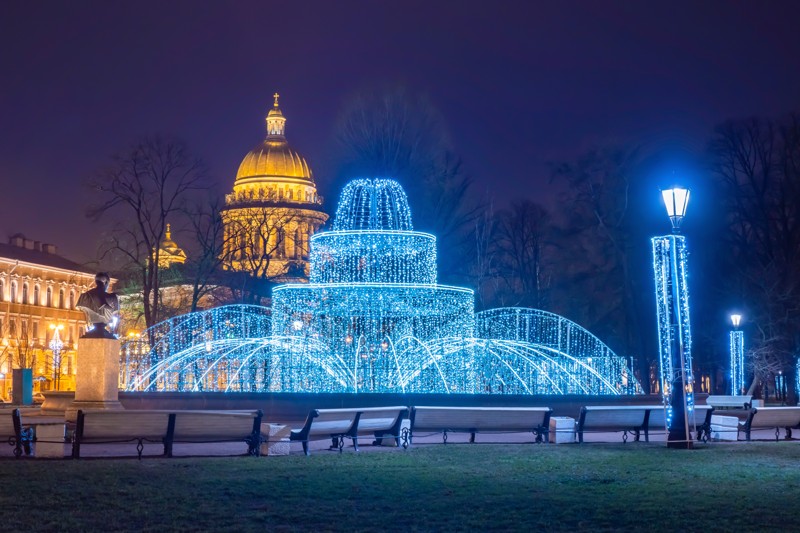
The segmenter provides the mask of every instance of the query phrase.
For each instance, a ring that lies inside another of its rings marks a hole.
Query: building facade
[[[27,239],[22,234],[10,237],[8,244],[0,244],[0,397],[8,401],[12,385],[12,370],[16,368],[32,368],[34,380],[34,390],[74,390],[76,366],[75,353],[78,338],[85,332],[84,313],[75,308],[79,295],[94,286],[95,272],[58,255],[55,246]]]
[[[267,134],[265,140],[247,154],[239,167],[231,194],[226,195],[222,217],[225,229],[223,251],[226,269],[239,272],[246,272],[255,277],[273,281],[307,281],[309,273],[309,239],[329,218],[321,209],[322,199],[318,194],[312,173],[305,159],[288,145],[285,134],[286,120],[278,104],[279,95],[275,93],[273,106],[266,118]]]

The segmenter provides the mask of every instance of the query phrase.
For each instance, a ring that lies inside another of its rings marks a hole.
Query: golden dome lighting
[[[225,227],[225,268],[237,271],[247,271],[255,277],[303,282],[308,277],[308,259],[309,239],[327,220],[327,215],[321,211],[322,198],[318,196],[312,173],[305,159],[290,147],[285,136],[286,119],[279,106],[279,95],[275,92],[273,105],[266,116],[266,138],[246,155],[238,168],[232,192],[225,197],[226,207],[222,214]]]

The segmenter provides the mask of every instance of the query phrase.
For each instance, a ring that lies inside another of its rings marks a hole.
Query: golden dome
[[[183,251],[171,237],[171,224],[167,223],[166,228],[165,236],[159,247],[159,256],[158,263],[160,268],[169,268],[173,264],[184,264],[187,258],[185,251]]]
[[[312,174],[305,159],[297,152],[289,147],[285,137],[285,119],[278,105],[278,94],[276,93],[273,107],[269,112],[266,118],[267,128],[267,138],[247,154],[240,165],[236,177],[237,185],[242,179],[248,182],[263,181],[255,178],[298,178],[313,182]]]
[[[237,182],[243,179],[259,177],[285,177],[300,178],[313,181],[310,170],[306,161],[300,154],[290,148],[286,140],[279,141],[268,138],[246,155],[239,167],[236,177]]]

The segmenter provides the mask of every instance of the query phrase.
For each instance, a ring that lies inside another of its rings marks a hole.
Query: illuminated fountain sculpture
[[[437,284],[436,237],[413,230],[406,194],[393,179],[352,180],[343,191],[331,230],[311,237],[311,275],[309,284],[286,284],[273,289],[271,312],[262,307],[228,306],[172,319],[142,336],[153,344],[145,356],[127,364],[125,377],[129,390],[219,390],[233,392],[322,392],[514,394],[624,394],[640,392],[639,385],[630,374],[625,360],[580,326],[560,316],[534,309],[504,308],[475,313],[473,290]]]

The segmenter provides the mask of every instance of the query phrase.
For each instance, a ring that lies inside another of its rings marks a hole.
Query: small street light
[[[734,330],[730,332],[730,364],[731,394],[734,396],[742,395],[745,389],[744,374],[744,343],[743,332],[739,330],[742,317],[740,314],[731,314],[730,317]]]
[[[64,344],[60,337],[59,331],[63,330],[63,324],[50,324],[50,329],[53,330],[53,337],[50,342],[49,345],[53,355],[53,366],[54,390],[59,390],[60,385],[61,363],[61,354]]]

